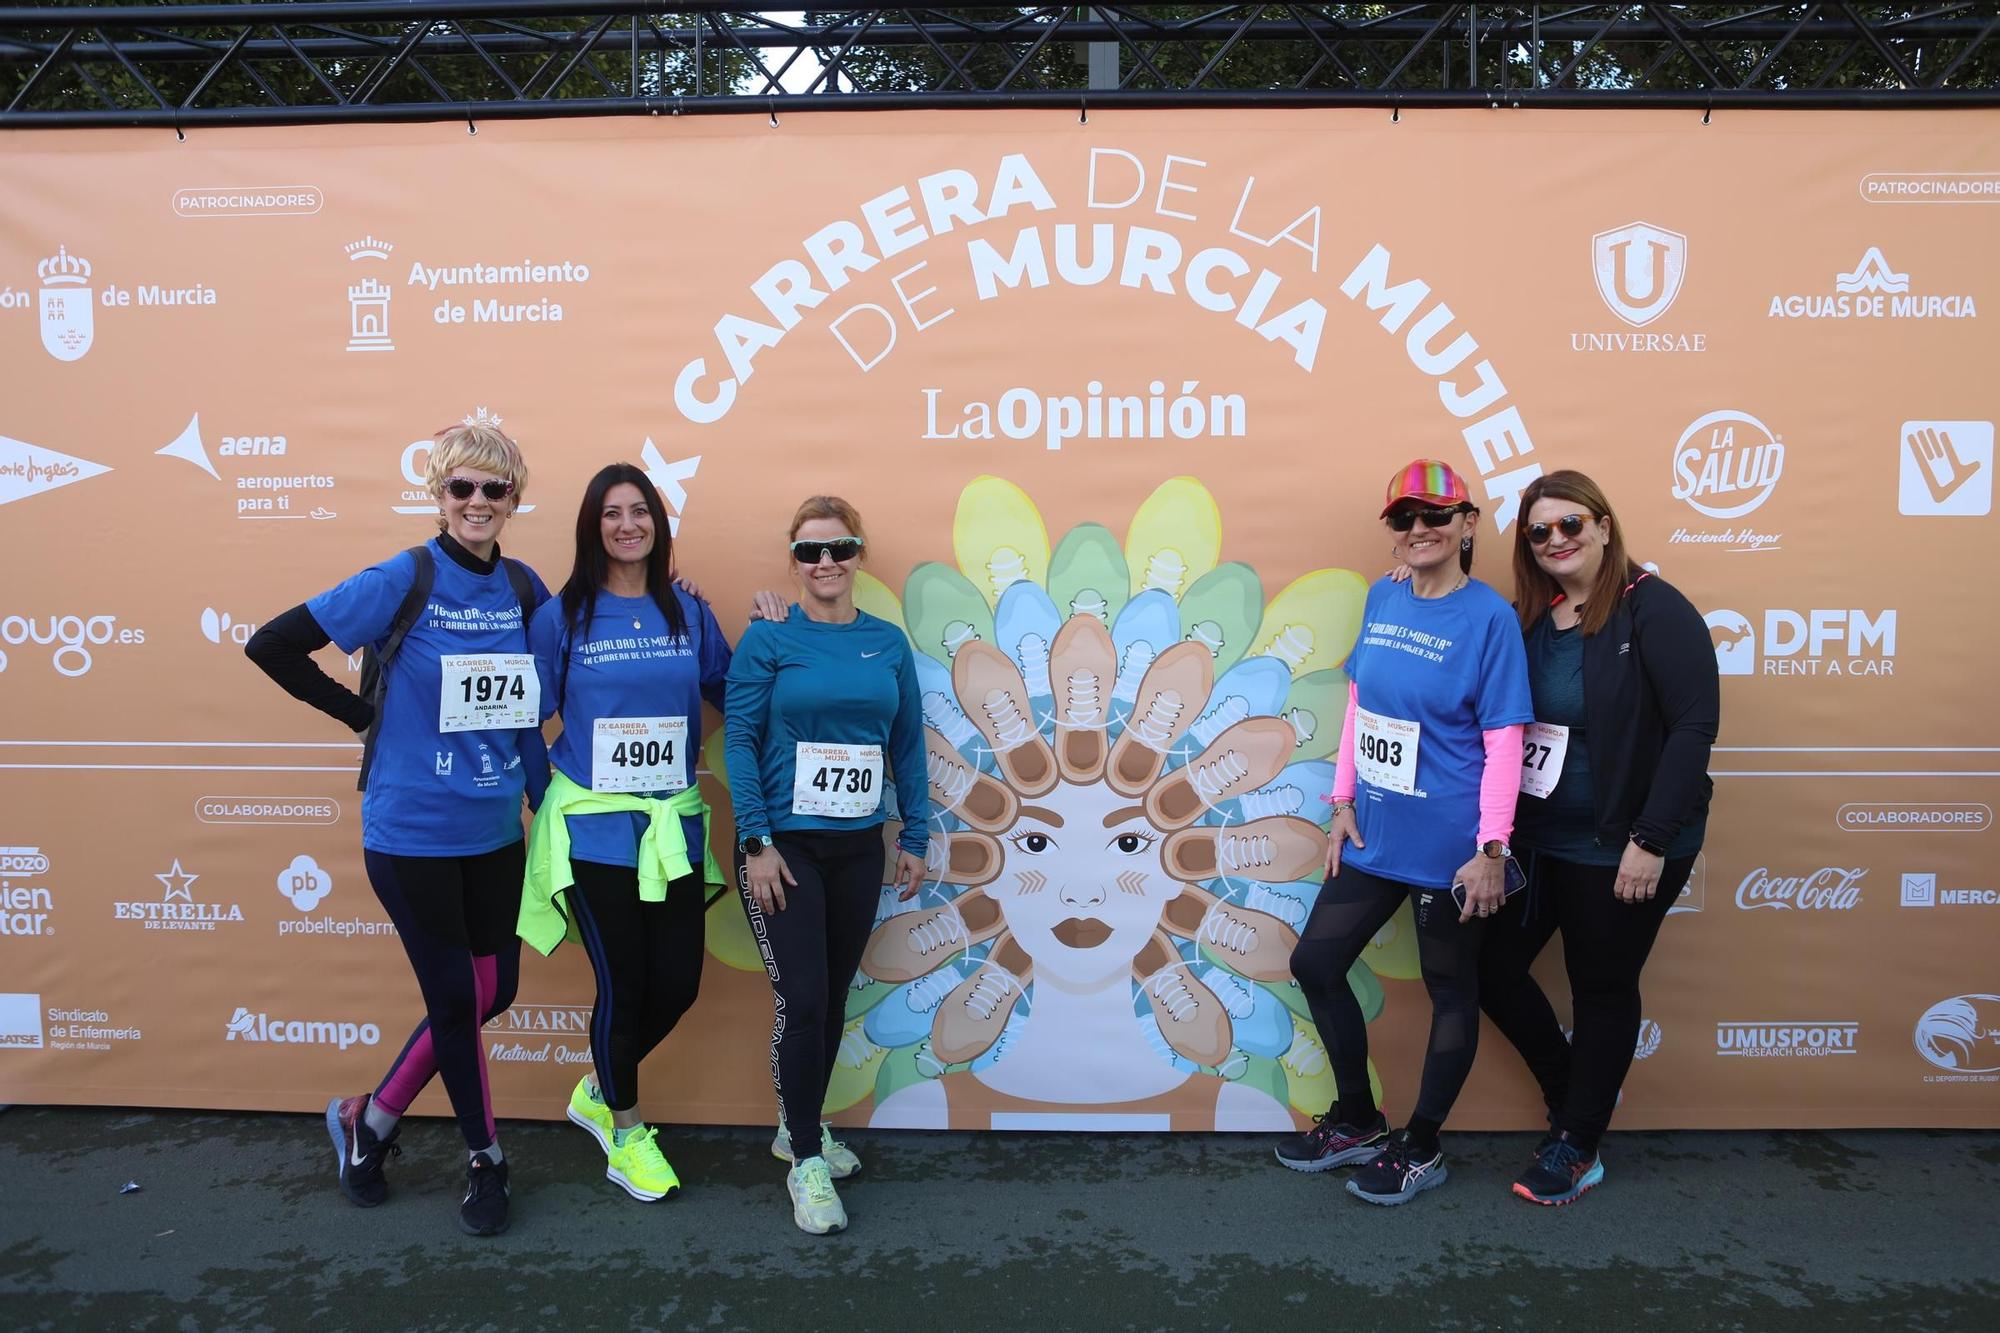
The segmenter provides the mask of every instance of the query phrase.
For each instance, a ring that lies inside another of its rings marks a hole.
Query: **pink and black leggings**
[[[367,850],[364,861],[372,887],[397,928],[425,1002],[426,1016],[416,1027],[373,1095],[382,1108],[400,1117],[435,1073],[440,1075],[468,1148],[474,1152],[492,1145],[496,1135],[481,1027],[511,1006],[518,986],[520,942],[516,932],[525,863],[525,843],[519,841],[492,852],[460,857],[408,857]]]

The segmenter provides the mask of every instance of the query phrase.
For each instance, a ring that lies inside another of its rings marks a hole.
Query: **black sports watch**
[[[766,839],[757,835],[748,835],[741,838],[737,845],[737,850],[746,857],[754,857],[760,854],[768,844]]]
[[[1665,847],[1634,834],[1629,840],[1641,850],[1650,854],[1664,858],[1668,852]]]

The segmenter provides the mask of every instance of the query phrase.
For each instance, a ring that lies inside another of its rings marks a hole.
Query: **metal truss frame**
[[[842,109],[1032,106],[1191,105],[1869,107],[2000,106],[2000,6],[1989,4],[1257,4],[865,7],[777,12],[698,0],[677,5],[549,0],[250,0],[246,3],[0,8],[0,127],[411,120]]]

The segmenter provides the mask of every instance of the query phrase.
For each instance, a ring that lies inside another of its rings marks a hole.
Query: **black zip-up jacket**
[[[1658,577],[1643,574],[1623,594],[1602,630],[1584,639],[1582,677],[1596,837],[1605,846],[1619,847],[1635,836],[1657,846],[1669,846],[1686,824],[1707,810],[1713,784],[1706,771],[1719,724],[1719,678],[1710,634],[1702,616],[1683,594]]]

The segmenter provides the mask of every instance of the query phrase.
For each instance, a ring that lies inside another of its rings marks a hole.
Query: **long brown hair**
[[[1539,566],[1527,537],[1528,515],[1535,504],[1546,497],[1567,501],[1588,512],[1592,519],[1609,519],[1611,525],[1600,568],[1581,609],[1580,626],[1586,637],[1604,628],[1625,589],[1642,571],[1628,557],[1621,527],[1602,488],[1588,476],[1575,470],[1560,470],[1537,477],[1521,493],[1513,558],[1517,612],[1524,633],[1546,615],[1562,591],[1557,581]]]

